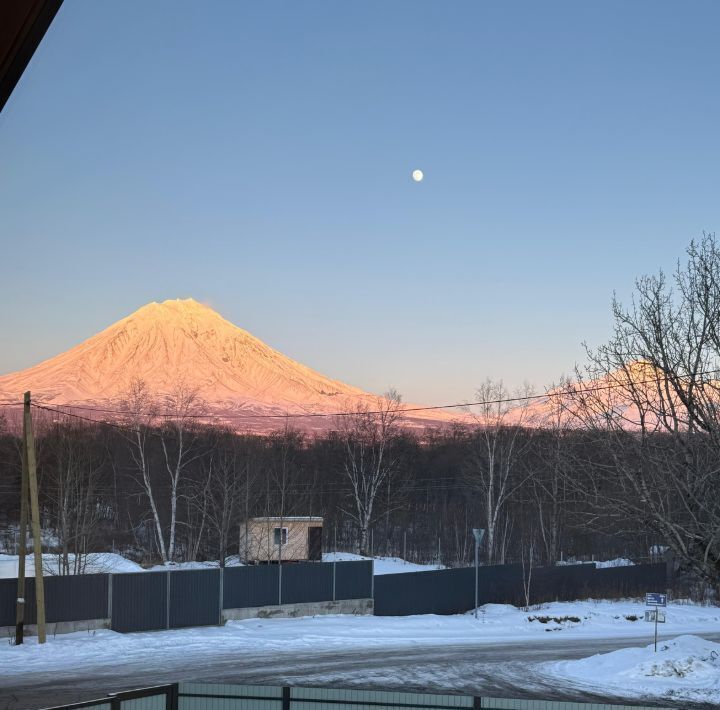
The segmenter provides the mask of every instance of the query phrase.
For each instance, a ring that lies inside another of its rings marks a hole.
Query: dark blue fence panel
[[[167,591],[168,572],[146,572],[142,573],[117,574],[112,576],[112,629],[121,632],[152,630],[167,628]]]
[[[646,592],[655,591],[665,592],[668,585],[667,565],[664,563],[638,565],[627,567],[607,568],[593,570],[592,587],[594,592],[593,596],[610,598],[643,596]]]
[[[108,618],[108,574],[87,574],[80,575],[49,576],[44,579],[46,607],[46,619],[47,623],[103,619]],[[33,597],[34,595],[34,579],[33,581]]]
[[[46,622],[51,623],[103,619],[108,618],[108,576],[103,574],[44,576],[46,611]],[[17,579],[1,579],[0,584],[0,626],[15,626],[15,604],[17,593]],[[36,624],[35,577],[27,577],[25,581],[25,611],[24,618],[26,624]]]
[[[282,565],[282,603],[286,604],[331,601],[333,597],[333,572],[331,563],[299,563]]]
[[[220,572],[217,568],[207,570],[196,570],[178,571],[170,573],[170,628],[210,625],[215,625],[219,623],[220,607]]]
[[[403,573],[376,576],[374,581],[375,601],[375,615],[446,614],[463,613],[474,606],[474,568],[463,568],[436,571]]]
[[[579,565],[526,569],[519,565],[481,566],[478,571],[478,603],[507,603],[517,605],[525,605],[525,582],[529,581],[529,600],[531,604],[558,600],[563,601],[593,597],[598,598],[616,598],[626,596],[640,596],[649,589],[664,590],[667,585],[665,564],[655,564],[603,569],[595,569],[594,565]],[[446,614],[462,613],[474,608],[475,568],[456,569],[375,576],[375,615]]]
[[[14,626],[16,619],[17,578],[10,578],[0,579],[0,627],[5,626]]]
[[[348,561],[335,563],[335,599],[339,600],[348,599],[362,599],[371,598],[373,593],[373,565],[371,561]]]
[[[279,577],[277,565],[260,565],[262,566],[225,568],[224,576],[223,609],[257,607],[279,604]]]

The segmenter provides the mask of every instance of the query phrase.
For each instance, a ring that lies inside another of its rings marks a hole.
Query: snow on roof
[[[259,517],[251,518],[252,521],[260,522],[264,521],[279,522],[323,522],[323,517],[305,516],[269,516],[267,517]]]

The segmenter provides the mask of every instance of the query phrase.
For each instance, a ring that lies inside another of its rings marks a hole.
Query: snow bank
[[[580,565],[584,564],[593,565],[598,569],[619,567],[634,566],[634,562],[626,558],[614,558],[616,559],[601,561],[584,561],[568,560],[556,562],[556,566],[565,566]]]
[[[95,573],[114,573],[143,571],[142,567],[136,563],[116,553],[105,552],[101,553],[88,553],[86,557],[86,567],[84,572],[88,574]],[[0,554],[0,578],[17,578],[19,567],[19,555]],[[58,555],[46,553],[42,555],[43,575],[55,575],[59,574],[60,565]],[[31,553],[26,556],[26,576],[35,577],[34,557]],[[70,555],[70,565],[73,565],[74,555]]]
[[[653,624],[644,621],[645,606],[641,601],[627,600],[586,600],[582,601],[558,602],[532,606],[529,611],[506,604],[487,604],[479,607],[479,623],[485,627],[483,633],[501,634],[503,638],[516,638],[531,635],[586,638],[587,637],[646,636],[651,640],[654,630]],[[666,609],[666,623],[660,625],[659,632],[666,635],[673,634],[715,632],[720,631],[720,608],[683,603],[670,602]],[[475,615],[472,610],[466,616]]]
[[[547,664],[544,669],[548,674],[585,686],[610,691],[622,696],[637,697],[655,696],[670,700],[688,700],[720,704],[720,644],[691,635],[683,635],[671,640],[658,642],[657,653],[652,644],[642,648],[627,648],[574,661],[566,661]]]
[[[117,553],[88,553],[85,573],[120,573],[127,572],[160,571],[171,569],[182,570],[218,568],[218,561],[198,561],[173,563],[165,565],[159,564],[147,569]],[[441,565],[417,564],[393,557],[377,557],[375,561],[374,569],[376,575],[443,569]],[[18,568],[18,555],[0,554],[0,578],[17,578]],[[323,562],[368,560],[373,559],[355,554],[338,552],[323,555]],[[58,575],[59,566],[57,555],[45,553],[43,557],[43,571],[45,575]],[[34,576],[34,557],[29,553],[26,559],[26,576]],[[226,566],[241,566],[242,564],[235,555],[226,559]]]
[[[200,562],[196,561],[154,565],[149,568],[145,568],[117,553],[88,553],[84,573],[88,574],[97,573],[120,573],[173,570],[184,570],[217,568],[219,565],[217,561]],[[19,560],[18,555],[0,554],[0,578],[17,578]],[[58,575],[60,567],[57,554],[43,553],[43,575]],[[34,558],[31,552],[26,558],[26,576],[32,577],[35,575]],[[226,558],[226,566],[240,566],[241,564],[235,556]],[[73,563],[74,555],[70,555],[70,565]]]
[[[213,569],[219,567],[219,561],[189,561],[187,562],[175,562],[164,564],[158,564],[151,567],[145,571],[189,570],[204,569]],[[226,567],[245,566],[238,560],[237,556],[227,557],[225,563]]]
[[[374,574],[379,575],[444,569],[444,565],[430,564],[420,564],[412,563],[396,557],[366,557],[353,553],[338,552],[334,553],[325,553],[322,557],[323,562],[342,561],[352,561],[369,560],[374,559]]]

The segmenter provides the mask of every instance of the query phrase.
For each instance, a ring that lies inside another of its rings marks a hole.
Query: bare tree
[[[590,364],[584,373],[578,373],[579,385],[569,399],[568,410],[587,428],[602,434],[603,455],[587,462],[588,474],[582,490],[603,514],[627,521],[655,535],[657,540],[670,547],[681,561],[704,580],[720,588],[720,457],[720,249],[713,234],[705,236],[700,242],[689,245],[687,263],[679,265],[670,279],[662,273],[637,280],[635,295],[629,309],[616,300],[613,304],[614,332],[608,343],[589,353]]]
[[[92,551],[94,536],[99,525],[109,514],[107,507],[102,504],[99,493],[102,471],[106,461],[106,449],[96,430],[83,424],[59,422],[44,435],[43,485],[52,527],[59,544],[59,574],[79,574],[85,572],[88,552]]]
[[[527,535],[522,538],[520,552],[522,572],[523,594],[525,604],[524,607],[525,611],[529,611],[531,600],[532,573],[534,564],[535,548],[535,535],[531,527]]]
[[[476,415],[477,424],[471,443],[471,450],[465,466],[465,480],[470,488],[480,494],[480,504],[485,518],[486,538],[485,550],[488,563],[503,562],[509,539],[508,528],[511,522],[506,515],[506,504],[532,473],[522,469],[520,461],[528,442],[527,430],[522,426],[525,422],[527,408],[524,403],[512,408],[506,400],[511,396],[502,382],[488,379],[476,392],[477,400],[482,402]],[[519,398],[531,393],[527,387],[514,395]]]
[[[523,463],[529,475],[529,488],[530,498],[536,509],[536,519],[545,562],[552,565],[560,559],[563,535],[571,501],[570,491],[573,486],[569,479],[577,476],[576,468],[572,465],[572,438],[573,430],[570,424],[570,417],[561,399],[552,395],[548,401],[541,424],[534,437],[533,445],[523,458]],[[567,385],[566,381],[559,389],[564,389]]]
[[[391,390],[372,404],[360,404],[351,415],[340,419],[339,427],[345,453],[342,472],[349,482],[351,489],[351,506],[345,512],[355,524],[358,532],[357,550],[361,554],[367,554],[369,545],[369,530],[376,514],[376,505],[383,486],[387,486],[388,508],[391,504],[392,493],[389,485],[393,474],[398,470],[399,460],[393,445],[398,436],[402,416],[401,397],[396,391]]]
[[[132,466],[132,476],[136,480],[147,497],[158,547],[162,561],[167,563],[169,559],[162,522],[160,516],[150,461],[149,441],[153,433],[153,427],[156,422],[157,403],[144,380],[136,378],[130,384],[119,403],[123,414],[121,433],[127,444]]]
[[[256,497],[255,482],[252,478],[254,473],[254,452],[245,439],[237,436],[230,430],[219,430],[209,454],[203,457],[201,464],[203,473],[195,488],[195,493],[192,498],[194,507],[200,512],[202,520],[206,521],[212,534],[210,547],[218,557],[220,566],[224,567],[229,553],[231,536],[242,516],[247,520],[249,507]],[[237,554],[243,555],[240,549]]]
[[[192,388],[179,381],[162,399],[164,406],[164,419],[159,431],[164,464],[170,482],[170,511],[169,532],[167,548],[167,561],[174,561],[176,554],[177,509],[180,483],[189,466],[201,455],[198,418],[203,412],[203,404],[199,397],[197,388]]]

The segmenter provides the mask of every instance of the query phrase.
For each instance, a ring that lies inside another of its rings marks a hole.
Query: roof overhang
[[[0,3],[0,112],[3,109],[43,37],[62,4],[63,0],[10,0]]]

